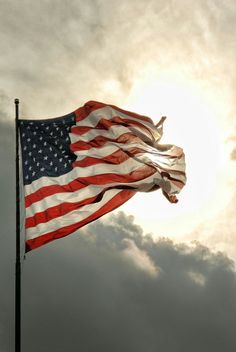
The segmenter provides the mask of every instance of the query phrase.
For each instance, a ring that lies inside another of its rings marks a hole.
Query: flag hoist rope
[[[20,200],[19,177],[19,122],[18,124],[19,118],[19,99],[15,99],[15,154],[16,184],[16,251],[15,274],[15,352],[21,352],[21,261],[20,244],[21,246],[20,239]]]

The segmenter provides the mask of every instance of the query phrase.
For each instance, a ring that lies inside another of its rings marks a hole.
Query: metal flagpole
[[[16,157],[15,161],[16,175],[16,251],[15,274],[15,352],[21,352],[21,259],[20,254],[21,256],[20,249],[20,200],[19,177],[19,133],[18,129],[19,125],[18,121],[19,119],[19,99],[15,99],[15,149]]]

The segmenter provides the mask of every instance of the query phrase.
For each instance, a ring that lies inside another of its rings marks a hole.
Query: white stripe
[[[51,220],[46,223],[40,224],[33,228],[26,229],[26,241],[43,235],[50,232],[55,231],[63,227],[68,226],[83,220],[87,218],[92,214],[97,211],[105,204],[120,192],[122,190],[113,189],[107,191],[99,202],[93,204],[89,204],[82,207],[65,215]]]
[[[162,135],[162,128],[158,127],[158,128],[154,125],[147,122],[147,123],[135,118],[131,118],[131,120],[135,120],[142,124],[142,126],[136,126],[135,124],[130,123],[128,127],[117,125],[112,126],[107,130],[93,128],[90,126],[86,126],[93,129],[85,133],[78,138],[78,134],[75,132],[73,132],[73,126],[70,135],[72,143],[78,140],[86,141],[87,142],[93,139],[98,135],[106,136],[112,138],[116,138],[123,133],[132,132],[136,136],[140,138],[144,141],[153,142],[153,143],[159,141]],[[96,117],[96,110],[89,114],[86,119],[94,119],[94,114]],[[130,116],[122,114],[118,112],[115,116],[119,115],[119,118],[123,116],[130,119]],[[98,119],[95,125],[97,125],[100,119],[98,113],[97,117]],[[75,127],[80,125],[83,121],[79,121]],[[113,116],[108,115],[108,119],[111,119]],[[120,133],[118,132],[120,128]],[[104,118],[104,115],[101,116]],[[141,127],[143,126],[147,128]]]
[[[127,127],[115,125],[111,127],[107,130],[97,129],[93,129],[90,131],[82,135],[82,136],[73,131],[69,134],[72,144],[80,141],[88,143],[95,138],[100,136],[112,139],[116,139],[120,137],[122,135],[126,133],[132,133],[134,137],[140,138],[140,143],[145,143],[143,142],[154,144],[156,141],[153,136],[153,133],[151,133],[136,126],[131,126]],[[106,142],[110,144],[110,141]]]
[[[69,135],[70,135],[71,143],[76,143],[74,142],[81,141],[88,142],[92,140],[98,136],[100,136],[114,139],[125,133],[131,132],[130,131],[127,127],[116,125],[111,127],[107,130],[99,129],[93,129],[82,135],[83,136],[79,135],[72,131]]]
[[[112,118],[117,116],[121,118],[122,119],[128,119],[133,121],[138,122],[144,126],[145,126],[159,136],[161,131],[160,127],[156,128],[156,127],[153,123],[143,120],[139,119],[138,117],[136,118],[121,112],[109,106],[107,106],[93,111],[85,118],[83,120],[79,121],[76,122],[76,125],[82,127],[94,127],[98,124],[100,120],[104,118],[108,120],[112,119]]]
[[[148,177],[134,182],[128,183],[123,182],[121,183],[114,183],[102,185],[90,185],[84,188],[74,192],[59,193],[46,197],[42,200],[36,202],[26,209],[26,217],[28,218],[35,215],[35,214],[43,211],[54,206],[59,205],[66,202],[70,203],[74,203],[97,195],[101,192],[108,187],[112,187],[128,185],[134,188],[138,188],[138,192],[139,191],[145,192],[153,186],[154,179],[160,179],[161,181],[161,176],[159,172],[156,173]]]

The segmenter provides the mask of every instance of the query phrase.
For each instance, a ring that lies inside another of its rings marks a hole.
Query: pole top
[[[14,104],[19,104],[19,99],[17,98],[15,98],[14,102],[16,103]]]

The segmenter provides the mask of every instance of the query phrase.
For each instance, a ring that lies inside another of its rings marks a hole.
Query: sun
[[[144,75],[134,83],[132,90],[127,100],[125,108],[151,117],[156,123],[163,115],[167,116],[164,126],[162,143],[176,144],[184,149],[186,161],[187,184],[179,196],[179,201],[177,205],[169,204],[159,191],[147,194],[137,194],[122,207],[122,211],[135,215],[137,222],[144,227],[145,231],[155,232],[160,235],[177,237],[190,232],[199,224],[217,215],[229,200],[229,190],[225,183],[225,165],[227,161],[225,155],[224,144],[222,140],[222,127],[217,117],[217,110],[197,84],[174,77],[164,76],[154,77],[152,72]]]

